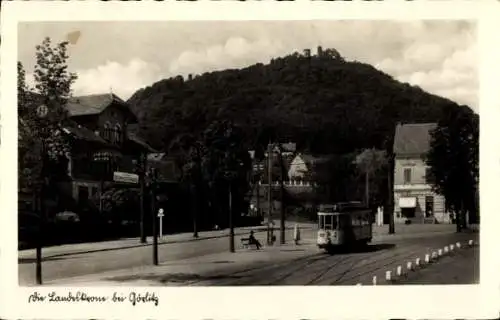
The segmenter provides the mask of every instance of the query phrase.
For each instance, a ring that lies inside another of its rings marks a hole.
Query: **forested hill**
[[[401,83],[370,65],[357,62],[347,62],[337,54],[327,54],[308,56],[296,54],[274,59],[267,65],[259,63],[243,69],[212,72],[196,76],[191,80],[179,77],[162,80],[149,87],[137,91],[129,100],[139,117],[141,133],[159,149],[167,149],[172,138],[178,134],[199,132],[216,119],[230,119],[245,129],[248,147],[263,147],[270,139],[297,142],[299,149],[317,153],[343,153],[369,147],[384,148],[388,139],[392,139],[396,122],[435,122],[445,113],[456,111],[460,106],[449,100],[432,95],[416,87]],[[337,52],[332,48],[326,52]]]

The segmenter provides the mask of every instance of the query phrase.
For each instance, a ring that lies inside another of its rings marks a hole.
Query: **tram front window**
[[[319,216],[319,227],[322,229],[329,230],[333,230],[337,229],[338,221],[338,216],[330,215]]]

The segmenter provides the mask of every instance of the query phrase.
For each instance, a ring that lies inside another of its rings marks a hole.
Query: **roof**
[[[284,152],[295,152],[296,150],[296,143],[288,142],[290,143],[281,143],[281,148],[283,151]]]
[[[92,131],[91,130],[76,123],[72,121],[69,121],[68,124],[63,127],[63,130],[72,137],[76,139],[83,140],[90,142],[95,142],[105,144],[109,144],[104,139],[97,135]]]
[[[398,124],[396,127],[394,141],[393,152],[397,155],[420,155],[425,154],[429,151],[431,137],[430,132],[437,127],[437,123],[420,123],[418,124]]]
[[[156,152],[156,150],[152,148],[149,144],[135,133],[131,132],[128,132],[127,139],[137,144],[146,150],[150,152]]]
[[[317,157],[310,154],[301,154],[303,153],[296,155],[299,156],[305,162],[306,166],[311,167],[309,166],[314,166],[320,163],[323,163],[328,161],[328,157]]]
[[[163,152],[159,152],[161,153],[151,153],[147,155],[147,160],[150,161],[159,161],[163,160],[166,154]]]
[[[130,108],[128,103],[123,100],[114,94],[110,93],[108,94],[97,94],[81,96],[71,97],[68,101],[67,106],[66,106],[70,116],[76,116],[95,115],[99,114],[105,110],[109,106],[114,103],[125,108],[134,118],[136,121],[136,117]]]

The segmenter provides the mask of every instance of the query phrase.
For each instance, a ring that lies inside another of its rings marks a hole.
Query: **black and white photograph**
[[[19,284],[49,284],[194,286],[227,285],[475,284],[479,279],[478,207],[479,134],[475,23],[470,21],[311,21],[219,22],[116,22],[26,23],[19,26],[18,102],[19,122]],[[42,245],[40,262],[35,251]]]
[[[20,21],[17,26],[17,283],[22,288],[117,287],[167,288],[182,287],[250,287],[308,287],[397,288],[480,284],[480,227],[481,215],[479,179],[479,65],[478,22],[473,19],[236,20],[90,21],[76,18],[63,21]],[[262,303],[260,296],[246,303]]]

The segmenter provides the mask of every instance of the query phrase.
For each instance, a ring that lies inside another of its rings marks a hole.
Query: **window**
[[[425,199],[425,217],[432,217],[433,215],[434,201],[434,197],[432,196],[426,196]]]
[[[411,168],[404,168],[404,184],[410,184],[411,182],[411,177],[412,171],[411,173]]]
[[[337,216],[329,215],[321,215],[323,216],[319,216],[319,227],[320,229],[333,230],[337,229]]]
[[[427,167],[425,171],[425,180],[426,184],[433,184],[434,180],[434,178],[432,174],[431,168]]]
[[[347,215],[340,215],[339,218],[339,228],[342,229],[348,228],[351,227],[351,220],[349,216]]]
[[[109,121],[104,124],[103,137],[104,139],[110,141],[111,139],[111,133],[112,129],[111,129]]]
[[[122,140],[122,133],[121,126],[118,124],[115,125],[114,136],[114,142],[118,144],[121,144]]]

